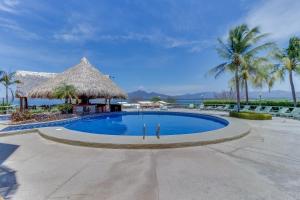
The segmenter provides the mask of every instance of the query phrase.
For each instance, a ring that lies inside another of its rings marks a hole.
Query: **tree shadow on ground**
[[[3,198],[8,199],[15,193],[18,187],[18,185],[16,177],[16,171],[13,170],[3,165],[3,162],[11,155],[12,155],[19,146],[17,145],[2,143],[0,143],[0,194]]]

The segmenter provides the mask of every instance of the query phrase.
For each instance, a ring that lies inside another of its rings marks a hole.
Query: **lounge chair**
[[[295,119],[296,119],[300,120],[300,114],[296,114],[292,117]]]
[[[280,116],[287,117],[294,117],[300,115],[300,108],[298,107],[294,107],[292,111],[289,113],[285,113]]]
[[[224,106],[222,105],[218,105],[220,106],[215,107],[215,110],[223,110]]]
[[[237,109],[237,105],[232,105],[234,106],[227,110],[232,111],[236,111]]]
[[[205,105],[204,104],[200,104],[199,107],[200,110],[204,110],[205,109]]]
[[[262,108],[262,106],[257,106],[254,110],[254,112],[260,112]]]
[[[279,107],[272,107],[272,109],[267,113],[272,115],[275,116],[277,115],[275,114],[279,114],[278,113],[281,108]]]
[[[266,106],[259,112],[264,113],[268,113],[272,110],[272,106]]]
[[[277,113],[275,113],[275,116],[280,116],[286,114],[288,111],[289,113],[289,108],[287,107],[283,107],[279,109]]]
[[[217,106],[218,105],[213,105],[211,109],[214,110],[216,110]]]
[[[250,107],[250,105],[246,105],[240,110],[243,111],[249,111]]]
[[[249,107],[248,112],[254,112],[257,106],[254,105],[250,105],[250,109]]]
[[[206,110],[210,110],[213,109],[213,106],[210,105],[205,107]]]
[[[228,111],[230,107],[230,104],[226,104],[223,108],[222,110],[224,111]]]

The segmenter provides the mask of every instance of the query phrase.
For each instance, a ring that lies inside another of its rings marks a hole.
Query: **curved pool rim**
[[[208,119],[209,120],[224,124],[224,126],[228,126],[229,122],[222,118],[214,115],[194,112],[180,111],[181,112],[175,111],[124,111],[122,112],[104,113],[89,115],[82,116],[78,116],[70,118],[63,119],[51,121],[39,122],[34,122],[22,124],[17,124],[9,125],[5,127],[0,130],[0,136],[4,136],[10,133],[12,134],[14,133],[29,132],[33,130],[36,130],[40,128],[49,127],[53,127],[64,126],[70,123],[73,123],[77,121],[88,119],[93,119],[93,118],[109,116],[116,115],[121,115],[126,114],[124,115],[146,114],[156,114],[158,113],[162,115],[188,116],[196,118]],[[194,134],[195,132],[188,132],[183,133],[177,133],[177,135],[184,134]],[[80,131],[89,134],[98,134],[100,135],[101,133],[91,133],[86,131]],[[128,136],[135,136],[133,135],[125,135]],[[116,136],[120,136],[117,133]],[[102,133],[106,135],[108,134]]]
[[[195,122],[200,123],[200,124],[197,131],[193,130],[189,130],[189,126],[181,127],[173,132],[169,130],[169,133],[161,133],[161,137],[170,135],[193,134],[203,132],[215,130],[220,129],[226,127],[229,123],[228,121],[222,118],[215,116],[197,113],[180,112],[160,111],[144,111],[140,112],[134,111],[128,112],[120,112],[108,113],[104,115],[93,116],[83,119],[89,121],[94,119],[102,121],[107,117],[119,117],[117,116],[125,117],[138,115],[137,116],[143,115],[150,118],[152,114],[156,117],[162,116],[181,117],[180,120],[190,120],[189,118],[196,120]],[[103,130],[99,132],[92,132],[96,130],[87,130],[82,130],[82,124],[78,126],[79,125],[73,123],[71,124],[65,124],[68,126],[64,126],[64,128],[75,131],[83,132],[87,134],[110,135],[121,136],[119,135],[130,136],[143,136],[142,130],[140,131],[135,130],[135,131],[124,134],[120,133],[122,132],[114,131],[111,133],[107,133]],[[204,121],[208,121],[213,126],[218,126],[216,127],[206,127],[208,130],[199,130],[203,127],[207,126],[206,124],[201,124],[202,123],[207,123]],[[151,137],[156,135],[150,134],[152,135],[147,135],[147,137]],[[203,121],[197,122],[198,119]],[[76,121],[80,120],[82,119],[77,119]],[[149,125],[147,121],[145,123]],[[168,124],[164,124],[164,125],[168,126]],[[100,127],[96,127],[97,129]],[[95,121],[98,123],[100,122]],[[141,119],[136,119],[139,120]],[[74,127],[75,124],[75,129]],[[142,124],[141,125],[142,128]]]
[[[124,149],[150,149],[175,148],[204,145],[224,142],[240,138],[247,135],[250,131],[249,125],[241,120],[227,117],[223,117],[192,112],[187,112],[157,111],[160,112],[177,114],[179,113],[185,115],[195,115],[209,117],[227,122],[228,122],[228,125],[222,128],[210,131],[189,134],[167,135],[161,135],[159,140],[156,136],[148,136],[144,139],[140,136],[113,135],[99,134],[88,134],[85,132],[71,130],[60,126],[52,127],[37,128],[39,135],[46,139],[66,144],[80,146],[103,148]],[[150,112],[156,112],[155,110]]]

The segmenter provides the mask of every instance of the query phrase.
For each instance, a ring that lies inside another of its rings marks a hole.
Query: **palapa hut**
[[[16,80],[18,80],[21,82],[17,84],[16,89],[16,97],[20,99],[20,110],[27,109],[28,107],[28,101],[27,99],[30,91],[37,86],[47,81],[47,80],[56,76],[56,73],[37,72],[27,71],[16,71]]]
[[[100,71],[90,64],[88,60],[85,57],[81,59],[80,63],[72,67],[61,73],[55,75],[39,85],[39,86],[32,88],[28,94],[29,97],[34,98],[49,98],[47,99],[55,98],[53,93],[55,89],[63,84],[72,85],[76,88],[76,96],[80,99],[86,100],[87,99],[103,98],[109,101],[114,98],[124,99],[127,98],[127,94],[120,89],[108,76],[102,74]]]

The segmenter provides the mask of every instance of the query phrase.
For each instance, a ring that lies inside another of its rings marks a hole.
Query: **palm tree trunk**
[[[239,79],[238,68],[238,66],[235,72],[235,76],[236,88],[237,102],[237,110],[239,113],[240,109],[240,89],[239,85],[240,87],[239,83]]]
[[[295,89],[293,81],[293,76],[292,71],[289,71],[289,77],[290,83],[292,94],[294,107],[298,106],[297,105],[297,101],[296,96]]]
[[[8,86],[4,86],[6,87],[6,103],[8,106]]]
[[[249,100],[248,89],[248,83],[246,78],[245,80],[245,90],[246,104],[248,105]]]

